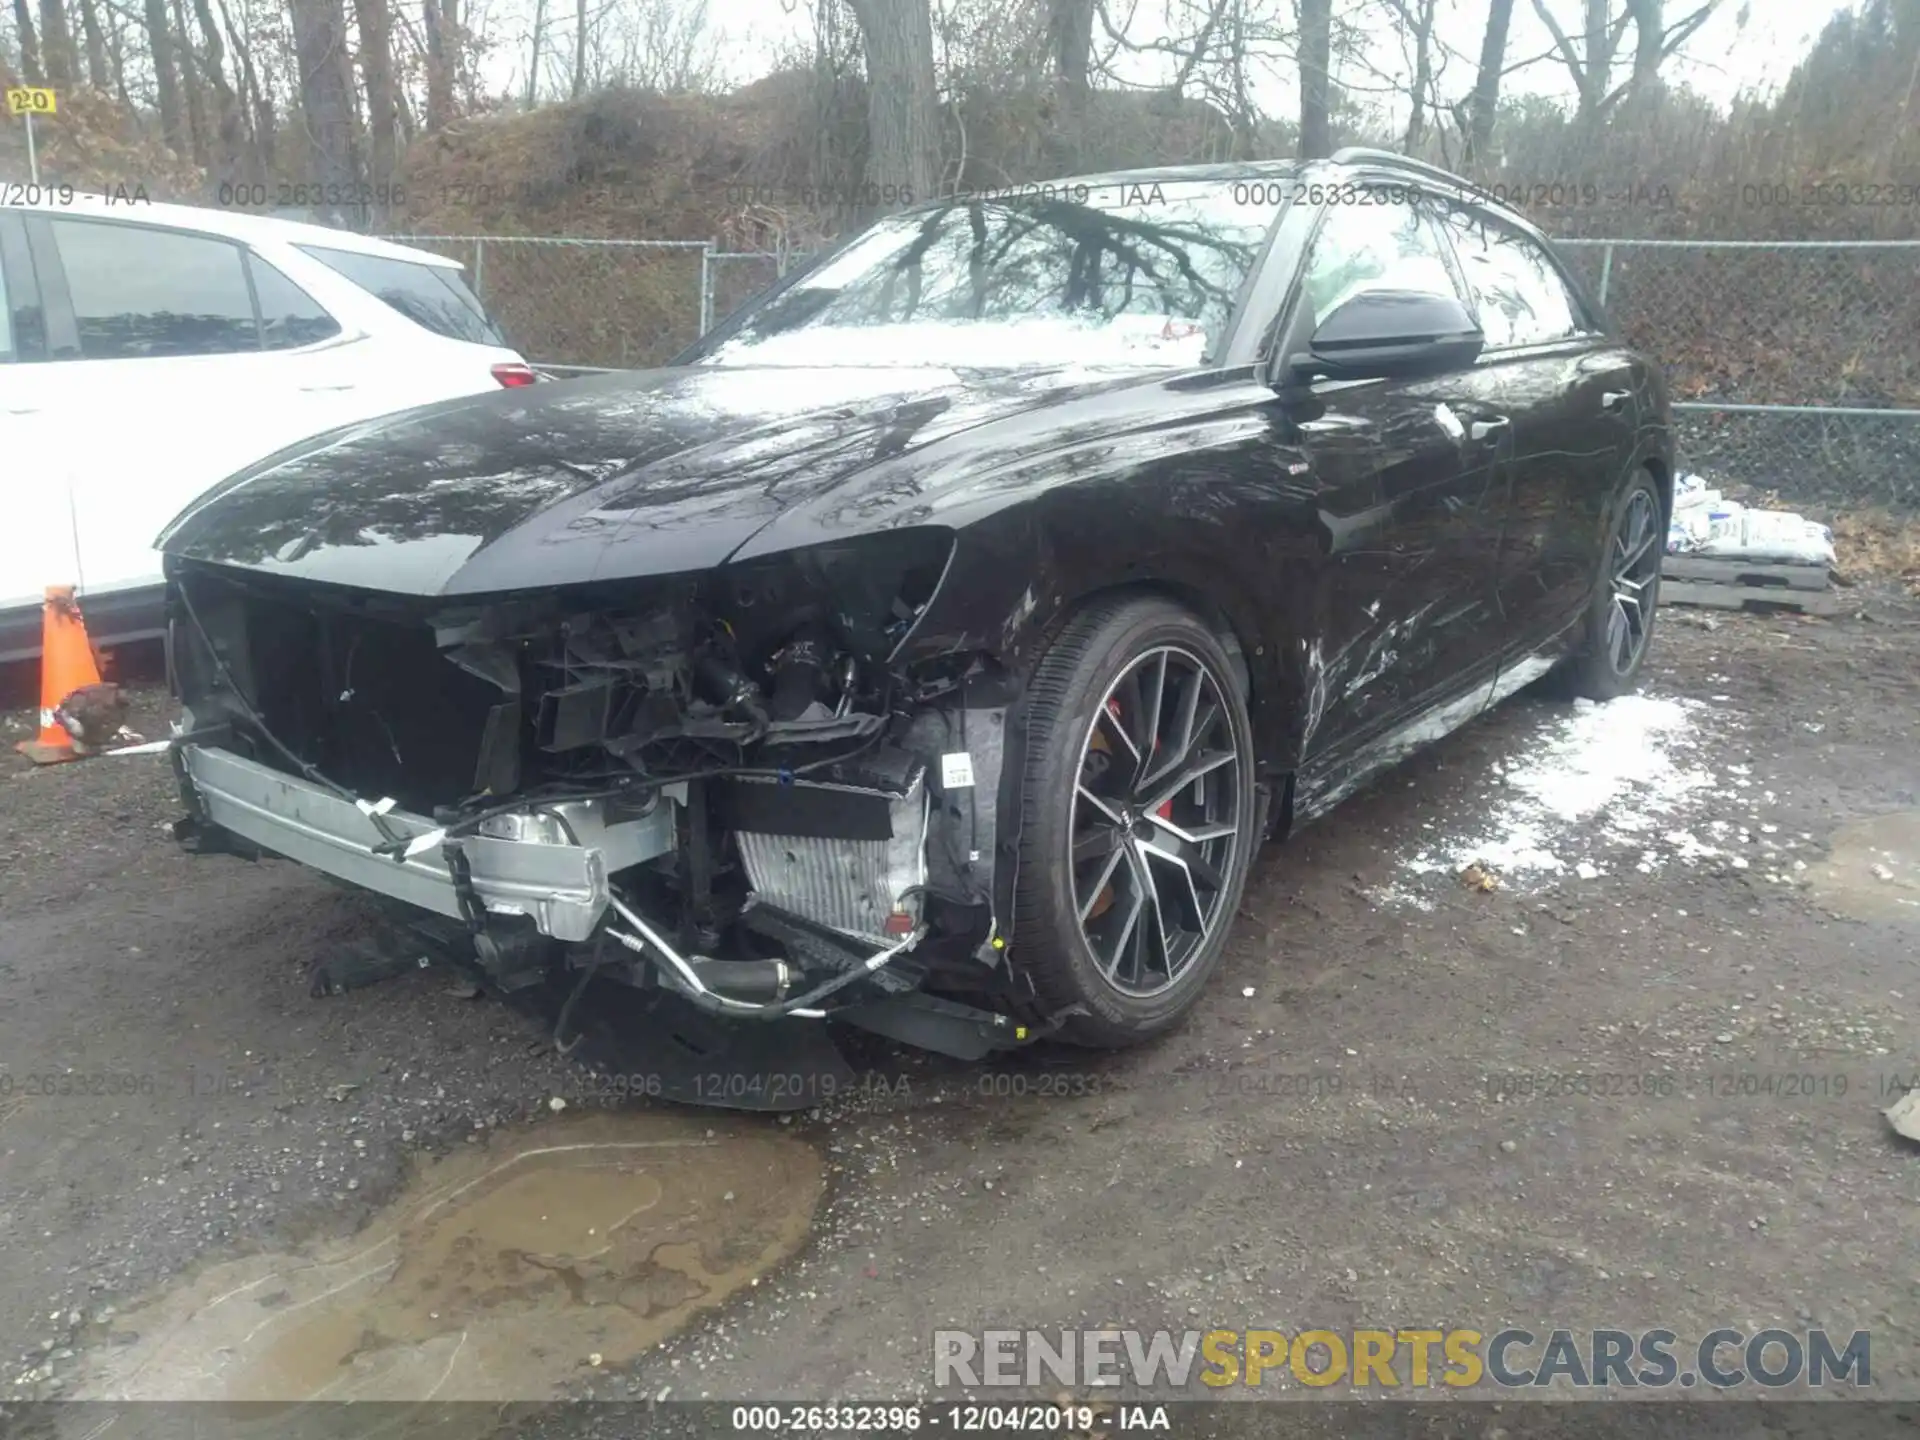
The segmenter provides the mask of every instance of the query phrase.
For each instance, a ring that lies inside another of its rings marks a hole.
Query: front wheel
[[[1654,480],[1643,472],[1626,494],[1611,529],[1601,579],[1592,605],[1582,624],[1580,650],[1564,664],[1563,688],[1573,696],[1605,701],[1633,691],[1650,647],[1655,621],[1664,543],[1662,502]]]
[[[1194,615],[1162,598],[1136,596],[1097,602],[1066,624],[1036,668],[1027,702],[1027,743],[1015,910],[1015,954],[1050,1013],[1071,1012],[1060,1033],[1069,1041],[1112,1048],[1136,1043],[1168,1030],[1192,1007],[1223,953],[1256,842],[1256,803],[1249,718],[1234,666],[1217,638]]]

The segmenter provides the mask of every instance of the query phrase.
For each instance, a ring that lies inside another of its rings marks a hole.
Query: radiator
[[[755,898],[877,947],[895,943],[902,935],[887,928],[889,917],[904,911],[917,925],[922,912],[921,888],[927,879],[925,848],[929,801],[924,776],[916,775],[904,794],[856,790],[851,787],[804,787],[861,796],[871,804],[885,803],[889,819],[890,838],[859,839],[738,831],[734,834]]]

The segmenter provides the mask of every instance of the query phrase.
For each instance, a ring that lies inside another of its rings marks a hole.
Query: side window
[[[33,264],[24,229],[15,216],[0,213],[0,360],[35,361],[46,357],[45,327]]]
[[[263,348],[270,350],[293,349],[330,339],[342,332],[339,323],[306,292],[274,266],[257,255],[249,254],[246,261],[252,277],[260,317]]]
[[[1576,335],[1583,327],[1579,306],[1550,258],[1533,239],[1482,214],[1460,207],[1451,207],[1445,222],[1471,289],[1473,303],[1489,350],[1550,342]]]
[[[10,363],[17,359],[14,337],[11,302],[8,291],[4,257],[0,257],[0,364]]]
[[[82,359],[122,359],[205,355],[259,350],[260,340],[240,249],[224,240],[143,227],[61,218],[50,222],[76,319]]]
[[[458,269],[318,246],[303,245],[299,248],[430,332],[446,338],[490,346],[504,346],[503,336],[476,296],[467,288]]]
[[[1305,273],[1305,293],[1316,328],[1338,306],[1359,293],[1381,289],[1425,292],[1459,298],[1445,258],[1445,247],[1424,205],[1383,191],[1369,191],[1366,200],[1331,205],[1311,245]]]

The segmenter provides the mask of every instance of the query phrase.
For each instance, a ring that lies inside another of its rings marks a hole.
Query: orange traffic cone
[[[15,748],[37,764],[50,764],[80,758],[91,751],[76,743],[57,713],[70,697],[83,688],[102,684],[98,666],[71,586],[50,586],[45,590],[39,736],[36,740],[19,742]]]

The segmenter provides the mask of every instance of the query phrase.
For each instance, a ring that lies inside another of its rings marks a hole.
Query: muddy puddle
[[[710,1119],[652,1114],[578,1116],[505,1136],[428,1163],[376,1221],[348,1240],[224,1263],[117,1319],[115,1342],[97,1351],[74,1393],[97,1400],[543,1401],[567,1382],[631,1359],[794,1252],[804,1239],[824,1181],[819,1157],[804,1142],[748,1124],[713,1126]]]
[[[1829,909],[1854,918],[1903,922],[1920,929],[1920,811],[1899,811],[1846,825],[1833,835],[1829,858],[1809,871],[1812,891]]]

